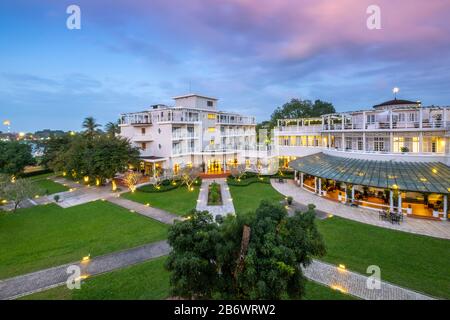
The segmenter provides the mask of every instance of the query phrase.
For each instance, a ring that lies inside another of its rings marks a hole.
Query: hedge
[[[154,193],[165,192],[173,190],[179,187],[183,184],[181,180],[176,180],[176,185],[172,185],[172,181],[168,180],[164,180],[161,184],[159,189],[156,189],[154,185],[152,184],[147,185],[137,188],[138,191],[149,193]],[[196,182],[194,182],[194,185],[199,186],[197,185],[201,185],[202,181],[201,178],[197,178]]]
[[[20,177],[25,178],[27,178],[44,174],[53,173],[53,170],[49,169],[41,169],[43,170],[38,170],[25,173],[22,173],[20,176]]]

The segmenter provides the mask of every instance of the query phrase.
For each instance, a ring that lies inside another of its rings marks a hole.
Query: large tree
[[[51,165],[56,159],[60,153],[67,151],[70,146],[70,143],[73,139],[70,134],[67,133],[63,135],[54,135],[50,136],[50,139],[42,141],[38,144],[43,148],[43,155],[40,161],[40,164],[46,167],[50,167]]]
[[[315,225],[314,206],[310,205],[306,213],[296,212],[292,217],[288,216],[285,208],[281,204],[262,201],[255,213],[228,215],[219,226],[212,222],[212,218],[209,214],[195,212],[188,220],[176,223],[169,231],[169,243],[174,249],[169,258],[167,267],[171,274],[171,283],[173,294],[185,297],[208,297],[212,296],[230,299],[280,299],[285,296],[292,298],[300,298],[304,293],[305,278],[300,267],[310,264],[313,256],[322,256],[325,252],[324,242]]]
[[[207,299],[211,298],[216,288],[214,284],[218,282],[218,274],[215,262],[216,255],[215,246],[220,240],[217,224],[214,223],[211,215],[205,211],[202,212],[193,210],[188,219],[184,221],[176,221],[169,231],[168,236],[168,241],[172,249],[166,262],[166,268],[171,271],[170,282],[172,295],[192,299]]]
[[[336,108],[330,103],[319,100],[315,100],[314,103],[309,100],[303,100],[294,98],[289,102],[285,103],[283,106],[279,107],[272,113],[270,122],[271,122],[272,127],[277,126],[277,119],[292,119],[314,117],[318,117],[325,114],[334,113]]]
[[[0,173],[11,175],[20,175],[23,171],[26,166],[35,164],[35,160],[32,155],[32,151],[31,146],[22,142],[14,141],[0,141]]]

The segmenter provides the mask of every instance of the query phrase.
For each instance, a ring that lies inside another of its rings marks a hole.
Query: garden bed
[[[208,188],[208,203],[206,203],[210,206],[218,206],[223,205],[221,190],[221,185],[215,182],[214,182],[210,184]]]

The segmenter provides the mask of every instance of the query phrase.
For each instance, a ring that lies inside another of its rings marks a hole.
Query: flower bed
[[[213,205],[211,206],[218,205],[222,205],[223,203],[222,201],[221,188],[220,184],[214,182],[210,184],[208,188],[208,205]]]

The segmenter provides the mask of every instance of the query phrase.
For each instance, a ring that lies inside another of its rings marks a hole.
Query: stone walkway
[[[320,261],[314,260],[313,263],[304,269],[304,273],[307,278],[333,288],[340,291],[357,297],[366,300],[432,300],[433,298],[417,292],[394,285],[386,282],[380,281],[380,289],[369,289],[367,286],[368,277],[360,274],[343,269],[340,269],[335,266]]]
[[[171,249],[166,240],[94,258],[85,263],[79,261],[0,281],[0,300],[10,299],[14,299],[37,292],[46,290],[61,285],[65,284],[69,276],[67,272],[67,268],[72,265],[76,265],[80,267],[82,271],[82,275],[92,276],[108,272],[135,264],[144,262],[151,259],[169,254]],[[334,288],[362,299],[377,300],[426,300],[434,298],[410,290],[381,281],[381,288],[378,290],[371,290],[366,287],[367,277],[357,273],[346,270],[340,271],[337,267],[314,259],[313,263],[303,270],[306,277],[311,280],[321,283],[326,286]]]
[[[229,188],[224,178],[218,178],[216,179],[203,179],[198,198],[197,203],[196,209],[200,211],[206,210],[215,217],[218,215],[224,216],[228,214],[234,214],[235,210]],[[220,184],[221,188],[221,192],[223,205],[219,206],[208,206],[207,202],[208,200],[208,189],[209,185],[214,182]]]
[[[135,212],[145,216],[156,220],[166,224],[173,224],[175,220],[182,220],[183,218],[181,217],[163,210],[149,206],[148,206],[129,200],[119,197],[115,196],[113,197],[106,198],[106,200],[129,210],[133,210]]]
[[[271,184],[277,191],[286,196],[292,196],[294,200],[300,203],[307,204],[313,203],[317,209],[334,215],[372,225],[412,233],[446,239],[450,239],[450,222],[446,221],[435,221],[406,217],[403,222],[399,225],[384,221],[379,220],[377,212],[367,209],[351,207],[346,205],[322,198],[303,189],[296,185],[292,179],[284,183],[280,183],[271,179]]]
[[[88,275],[90,276],[108,272],[121,268],[146,261],[150,259],[166,255],[170,252],[170,247],[166,241],[160,241],[135,248],[109,254],[91,259],[88,263],[79,261],[64,265],[0,281],[0,300],[13,299],[60,285],[65,284],[69,276],[67,272],[67,268],[72,265],[76,265],[80,267],[82,271],[82,275]]]

